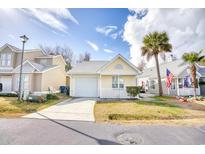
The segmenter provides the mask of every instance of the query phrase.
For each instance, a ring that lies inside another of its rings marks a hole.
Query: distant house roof
[[[50,69],[55,68],[59,65],[50,65],[48,66],[40,64],[30,60],[27,60],[23,62],[23,65],[27,63],[31,65],[35,70],[35,72],[41,73],[45,71],[48,71]],[[19,66],[20,68],[20,65],[15,68],[16,70]]]
[[[180,76],[181,73],[189,67],[189,64],[184,62],[182,59],[177,59],[179,60],[173,60],[175,61],[160,64],[160,72],[161,78],[166,78],[166,69],[169,69],[171,72],[175,77]],[[157,72],[156,67],[150,67],[152,68],[148,68],[143,71],[144,72],[139,75],[138,74],[138,78],[148,77],[151,78],[157,78]],[[205,67],[204,67],[197,65],[197,71],[200,75],[205,76]]]
[[[81,63],[76,64],[76,66],[75,66],[67,73],[72,74],[93,74],[97,73],[98,70],[110,61],[84,61]]]
[[[174,76],[179,76],[189,65],[182,60],[173,60],[175,61],[160,64],[160,70],[161,78],[165,78],[166,76],[166,69],[169,69]],[[143,71],[143,73],[138,76],[139,78],[144,77],[157,78],[157,72],[156,67],[150,67],[152,68],[148,68]]]
[[[13,52],[20,53],[22,52],[22,49],[20,49],[14,46],[7,43],[1,47],[0,50],[0,51],[7,47],[11,49]],[[37,51],[38,52],[39,51],[43,53],[45,56],[45,53],[40,49],[25,49],[25,53],[30,52],[36,52]]]
[[[68,73],[69,74],[100,74],[103,69],[104,69],[110,64],[118,58],[120,58],[124,61],[137,72],[139,72],[139,71],[135,66],[122,56],[122,55],[119,54],[112,59],[113,60],[107,61],[84,61],[81,63],[79,63],[71,69]]]

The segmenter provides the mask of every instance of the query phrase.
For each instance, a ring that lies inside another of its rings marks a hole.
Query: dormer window
[[[1,54],[0,55],[0,62],[1,66],[11,66],[11,56],[12,58],[11,53],[3,53]]]

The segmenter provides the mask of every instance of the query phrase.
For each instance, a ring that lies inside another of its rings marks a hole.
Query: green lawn
[[[0,97],[0,117],[17,117],[22,116],[26,114],[38,111],[53,105],[58,103],[64,100],[69,98],[70,97],[65,95],[59,94],[57,94],[59,98],[60,99],[52,100],[48,100],[47,102],[41,103],[37,103],[25,102],[27,101],[22,102],[18,101],[16,97]]]
[[[95,115],[96,121],[101,121],[99,122],[106,121],[116,121],[120,122],[124,121],[141,120],[167,120],[186,119],[201,118],[205,118],[205,111],[203,111],[188,109],[182,107],[168,101],[172,100],[174,98],[162,97],[157,97],[155,101],[149,101],[151,102],[145,101],[133,100],[125,101],[99,102],[96,103],[95,108]]]

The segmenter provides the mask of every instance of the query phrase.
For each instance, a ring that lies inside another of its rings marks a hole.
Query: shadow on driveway
[[[51,119],[48,117],[44,115],[42,115],[42,114],[37,112],[37,114],[38,114],[43,117],[54,123],[64,127],[65,128],[69,129],[78,133],[94,140],[101,145],[121,145],[119,143],[107,140],[99,139],[90,135],[86,134],[75,129],[61,123],[55,120]]]

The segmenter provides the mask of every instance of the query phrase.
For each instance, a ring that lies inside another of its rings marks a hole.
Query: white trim
[[[8,44],[4,44],[0,49],[0,52],[7,47],[10,49],[11,49],[11,51],[15,52],[17,51],[12,49],[14,48],[11,48]]]
[[[57,66],[50,68],[44,71],[38,73],[43,73],[44,73],[53,69],[59,68],[60,66],[58,64]],[[35,72],[37,73],[39,72]]]
[[[33,65],[29,60],[27,60],[23,62],[22,66],[23,65],[27,63],[28,63],[35,69],[40,72],[39,69],[38,69],[34,66]],[[13,71],[14,71],[21,66],[21,65],[18,65]]]

